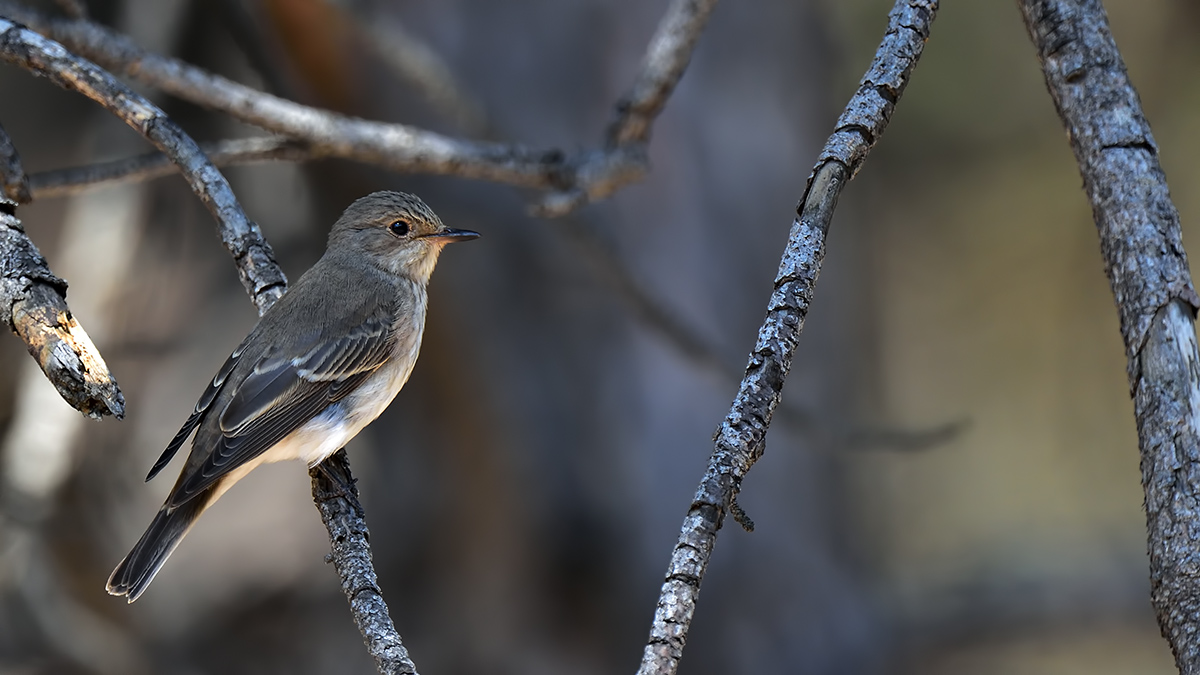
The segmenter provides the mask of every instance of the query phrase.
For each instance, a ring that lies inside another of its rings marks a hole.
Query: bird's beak
[[[475,239],[481,236],[479,233],[473,231],[460,229],[447,228],[441,231],[424,235],[422,238],[439,240],[439,243],[451,243]]]

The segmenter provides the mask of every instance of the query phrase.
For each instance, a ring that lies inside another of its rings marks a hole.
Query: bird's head
[[[366,257],[370,262],[395,274],[411,278],[421,283],[428,281],[442,249],[446,244],[478,238],[479,234],[473,231],[447,228],[436,214],[418,197],[403,192],[383,191],[370,194],[355,201],[345,210],[332,229],[329,240],[329,250],[342,250]]]

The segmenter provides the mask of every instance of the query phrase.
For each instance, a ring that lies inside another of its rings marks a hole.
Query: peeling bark
[[[1152,602],[1163,634],[1171,645],[1180,673],[1200,675],[1200,562],[1196,542],[1200,540],[1200,354],[1197,350],[1194,321],[1200,302],[1193,286],[1183,245],[1178,212],[1171,200],[1155,142],[1108,25],[1107,17],[1099,0],[1021,0],[1020,7],[1043,68],[1047,86],[1070,139],[1096,223],[1107,274],[1115,297],[1127,359],[1127,370],[1137,421],[1147,522]]]
[[[26,235],[20,221],[6,210],[0,210],[0,321],[20,337],[48,379],[67,403],[87,416],[98,419],[104,415],[124,416],[124,398],[103,359],[82,327],[71,313],[65,299],[67,284],[50,271],[44,258]],[[11,202],[0,201],[0,207],[13,208]]]

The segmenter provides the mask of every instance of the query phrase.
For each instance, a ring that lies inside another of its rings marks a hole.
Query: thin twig
[[[257,224],[248,220],[227,182],[192,139],[156,106],[95,65],[70,53],[59,44],[8,20],[0,19],[0,59],[45,77],[61,87],[78,92],[94,100],[145,137],[178,166],[194,191],[217,220],[222,241],[234,258],[242,281],[260,312],[281,295],[286,281]]]
[[[688,65],[696,42],[718,0],[673,0],[652,38],[637,79],[629,92],[617,103],[618,117],[609,128],[608,139],[611,145],[645,144],[649,139],[651,125],[662,110]]]
[[[19,220],[13,214],[14,204],[0,197],[0,321],[21,338],[45,375],[66,402],[87,416],[97,419],[107,414],[122,418],[124,414],[124,398],[102,357],[71,312],[65,300],[66,282],[53,275],[42,255],[26,235]]]
[[[589,201],[600,199],[641,178],[648,168],[644,143],[625,143],[568,157],[560,151],[535,151],[516,145],[461,140],[405,125],[362,120],[310,107],[252,89],[177,60],[147,52],[122,35],[94,23],[49,17],[10,0],[0,0],[0,14],[35,28],[99,64],[174,95],[282,135],[303,140],[314,149],[330,155],[375,164],[398,171],[452,175],[544,189],[550,192],[534,209],[543,216],[561,216]],[[661,74],[638,79],[647,81],[646,94],[635,93],[629,100],[650,102],[638,115],[637,126],[650,123],[649,113],[657,113],[683,70],[714,0],[675,0],[671,5],[645,63]]]
[[[613,289],[638,317],[696,364],[735,380],[740,379],[742,369],[720,355],[716,348],[645,291],[613,253],[594,235],[585,223],[577,222],[557,230],[576,244],[581,253],[591,261],[598,276]],[[156,152],[87,166],[53,170],[30,175],[29,184],[34,199],[56,198],[80,193],[92,188],[121,182],[149,180],[177,173],[177,166],[163,154]],[[785,404],[779,411],[781,420],[805,432],[821,429],[827,431],[833,444],[858,449],[897,449],[905,451],[922,450],[945,442],[957,435],[964,426],[959,421],[928,429],[909,430],[878,427],[859,423],[838,427],[808,411]],[[300,142],[281,137],[255,137],[199,144],[214,165],[220,167],[278,161],[310,161],[324,156],[319,150]],[[658,100],[665,100],[665,92],[659,91]]]
[[[562,216],[589,202],[606,197],[643,176],[648,166],[647,151],[651,125],[661,112],[688,65],[695,45],[718,0],[672,0],[652,37],[638,75],[629,92],[618,101],[616,118],[607,130],[605,151],[590,153],[577,170],[582,179],[578,185],[547,195],[535,211],[543,216]]]
[[[222,238],[234,258],[247,290],[261,315],[285,292],[286,281],[257,225],[247,220],[229,185],[196,144],[161,111],[96,66],[67,52],[62,46],[9,21],[0,18],[0,57],[92,98],[139,131],[179,165],[192,186],[216,217]],[[365,521],[356,511],[327,520],[327,515],[336,513],[337,503],[314,484],[314,498],[331,533],[332,554],[344,587],[350,589],[351,611],[383,673],[413,672],[412,668],[384,670],[386,661],[380,656],[404,651],[389,619],[382,621],[379,612],[387,613],[380,595],[377,602],[363,597],[368,589],[378,595],[367,542]],[[343,455],[331,468],[341,473],[347,484],[353,481]],[[58,281],[46,270],[47,282]]]
[[[824,254],[825,239],[840,191],[861,165],[873,144],[879,139],[921,53],[938,5],[937,0],[898,0],[889,16],[888,28],[873,61],[819,157],[783,254],[766,316],[732,408],[716,434],[714,451],[681,530],[661,591],[639,675],[670,675],[676,672],[697,602],[700,585],[715,543],[716,534],[737,495],[743,477],[764,451],[764,441],[802,330]]]
[[[45,199],[74,195],[95,187],[123,182],[149,180],[178,173],[179,166],[160,151],[137,156],[80,167],[53,170],[29,175],[29,187],[33,199]],[[302,162],[320,158],[320,154],[297,141],[279,137],[255,137],[199,144],[201,150],[216,167],[253,164],[274,161],[289,161]]]
[[[358,494],[344,448],[324,462],[323,467],[335,476],[336,483],[317,467],[310,470],[313,498],[330,536],[331,544],[330,558],[341,580],[342,589],[351,607],[355,622],[364,637],[370,654],[375,659],[378,672],[385,675],[416,675],[416,669],[393,624],[373,567],[367,525],[355,505]],[[346,495],[344,486],[348,486],[351,495]]]
[[[1200,538],[1200,497],[1195,488],[1200,470],[1200,363],[1194,321],[1200,302],[1192,282],[1183,245],[1179,215],[1172,202],[1155,143],[1099,0],[1021,0],[1020,7],[1040,60],[1048,88],[1068,134],[1093,211],[1109,280],[1116,300],[1127,357],[1127,372],[1135,406],[1147,517],[1152,601],[1162,632],[1171,645],[1180,674],[1200,674],[1200,577],[1196,570],[1196,543]]]
[[[0,125],[0,196],[19,204],[27,203],[31,200],[29,182],[22,166],[18,152],[4,128]]]

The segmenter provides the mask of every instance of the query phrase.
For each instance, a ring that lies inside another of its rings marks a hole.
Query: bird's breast
[[[423,286],[414,285],[404,297],[412,303],[403,303],[393,326],[394,345],[391,357],[347,397],[340,402],[349,428],[356,434],[385,410],[407,381],[415,365],[421,347],[426,311],[426,294]]]
[[[426,297],[424,287],[415,287],[404,300],[393,325],[394,345],[391,357],[351,393],[300,427],[265,454],[263,462],[301,459],[311,467],[323,461],[352,439],[387,408],[409,378],[419,354],[425,321]]]

